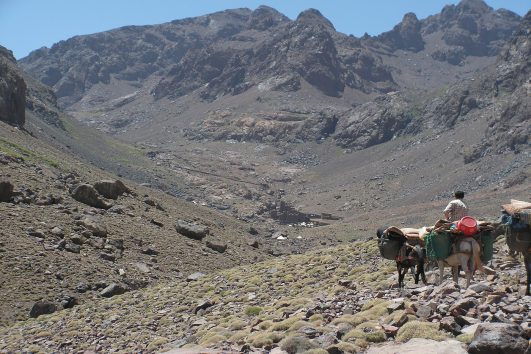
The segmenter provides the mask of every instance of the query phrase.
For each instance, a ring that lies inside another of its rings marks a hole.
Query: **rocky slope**
[[[1,330],[0,351],[62,351],[85,350],[115,352],[174,350],[178,353],[186,351],[203,352],[207,350],[235,352],[320,353],[394,353],[406,347],[429,352],[441,349],[454,353],[526,352],[530,337],[529,298],[521,294],[525,271],[521,263],[509,257],[503,247],[504,241],[498,242],[494,263],[499,272],[494,276],[477,275],[473,285],[466,289],[448,279],[439,286],[431,284],[424,286],[414,285],[411,278],[406,278],[407,287],[402,291],[388,287],[396,281],[393,262],[379,259],[375,239],[308,253],[220,271],[191,282],[179,281],[114,297],[99,304],[90,303]],[[436,281],[436,275],[428,273],[430,282]]]
[[[115,283],[119,293],[178,278],[184,279],[193,273],[210,271],[268,258],[273,249],[262,243],[260,228],[251,235],[248,226],[231,218],[126,180],[124,185],[97,181],[113,180],[117,177],[77,160],[71,155],[50,146],[46,141],[14,128],[4,123],[0,123],[0,210],[1,216],[0,268],[3,275],[0,285],[1,309],[0,321],[2,325],[58,309],[66,308],[107,295],[100,293],[107,287]]]

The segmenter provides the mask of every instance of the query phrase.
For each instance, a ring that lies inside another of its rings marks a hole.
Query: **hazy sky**
[[[366,32],[373,35],[389,30],[398,23],[406,12],[415,12],[420,19],[439,12],[445,4],[459,2],[455,0],[143,0],[0,0],[0,44],[12,50],[17,58],[22,58],[31,51],[80,34],[89,34],[127,25],[136,25],[155,24],[188,17],[192,17],[226,9],[246,7],[253,9],[263,4],[273,7],[293,19],[302,11],[309,8],[315,8],[321,11],[334,25],[338,31],[360,37]],[[531,8],[531,0],[486,0],[487,4],[496,9],[502,7],[512,10],[522,16]]]

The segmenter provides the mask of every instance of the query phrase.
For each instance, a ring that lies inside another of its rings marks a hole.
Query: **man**
[[[444,210],[444,215],[445,219],[452,222],[460,220],[463,217],[468,215],[468,209],[467,205],[463,202],[464,194],[466,194],[462,191],[455,191],[454,195],[456,199],[453,200],[448,204]]]

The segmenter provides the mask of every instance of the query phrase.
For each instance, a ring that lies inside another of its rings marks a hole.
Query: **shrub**
[[[315,348],[315,344],[312,343],[308,338],[296,335],[295,336],[285,337],[279,344],[281,349],[291,354],[300,353],[306,351],[310,349]]]
[[[424,322],[420,321],[409,321],[399,329],[396,339],[400,342],[405,342],[413,338],[419,338],[430,339],[440,341],[447,339],[448,335],[444,332],[439,330],[439,325],[435,323]]]
[[[249,316],[255,316],[259,315],[262,310],[263,310],[262,307],[254,306],[250,306],[245,309],[245,314]]]

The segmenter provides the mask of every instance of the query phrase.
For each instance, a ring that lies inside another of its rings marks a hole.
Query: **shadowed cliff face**
[[[25,122],[25,105],[26,85],[22,77],[16,67],[16,62],[11,51],[1,46],[0,47],[0,120],[11,124],[23,126]]]

